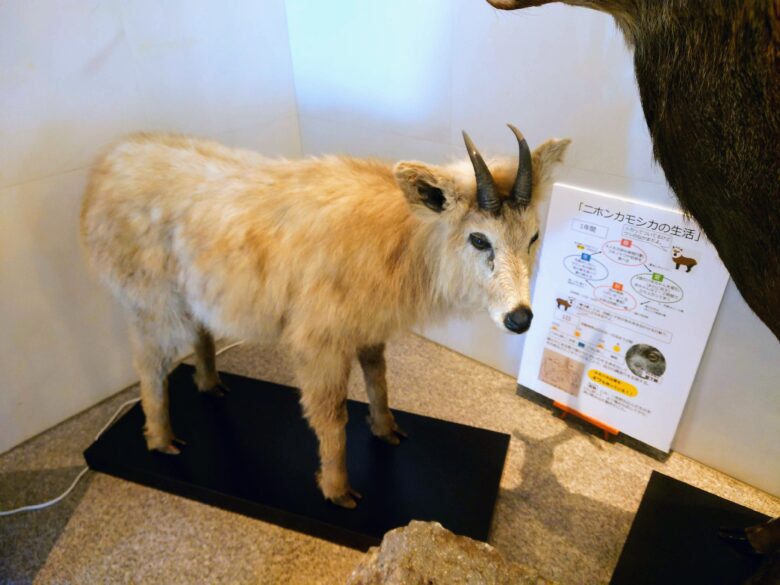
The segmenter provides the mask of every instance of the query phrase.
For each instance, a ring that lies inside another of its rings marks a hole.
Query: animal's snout
[[[530,327],[533,316],[533,314],[530,307],[522,305],[505,315],[504,324],[507,329],[518,334],[526,332]]]

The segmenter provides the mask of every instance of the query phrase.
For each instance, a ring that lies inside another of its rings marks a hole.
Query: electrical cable
[[[89,469],[89,467],[84,467],[65,491],[58,496],[45,502],[23,506],[15,509],[4,511],[0,511],[0,517],[8,516],[23,512],[38,510],[49,507],[59,502],[69,495]],[[122,403],[112,416],[96,435],[94,440],[97,440],[116,420],[127,406],[139,402],[141,398],[135,398]],[[219,351],[215,352],[215,356],[218,356],[230,349],[244,343],[244,341],[238,341],[220,349]],[[193,354],[190,354],[181,359],[183,360],[188,358]]]

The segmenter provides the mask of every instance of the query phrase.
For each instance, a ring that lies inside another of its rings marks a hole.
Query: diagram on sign
[[[639,227],[631,227],[631,237],[602,241],[609,233],[608,227],[579,219],[571,221],[572,232],[578,235],[572,239],[572,250],[577,252],[563,257],[563,266],[570,276],[566,286],[581,289],[564,298],[556,296],[554,300],[558,314],[553,320],[550,336],[550,346],[560,348],[592,364],[599,364],[604,370],[635,382],[634,378],[657,383],[666,370],[666,358],[660,346],[669,345],[673,338],[672,332],[657,326],[647,326],[645,312],[665,318],[674,304],[684,300],[684,288],[669,276],[670,271],[685,267],[687,273],[699,263],[695,258],[683,256],[681,247],[671,246],[671,238],[659,238]],[[585,363],[548,348],[544,352],[539,375],[540,379],[576,396],[582,381]],[[655,345],[644,343],[632,343],[632,333],[655,337]],[[617,332],[624,329],[627,335],[607,334],[605,329],[593,326],[599,322],[609,323]],[[632,393],[636,394],[636,385],[622,384]],[[635,242],[634,237],[640,237],[641,245]],[[580,237],[581,233],[592,237]],[[617,355],[624,359],[613,359]]]
[[[533,296],[534,322],[521,364],[521,382],[573,407],[603,416],[601,420],[619,429],[644,426],[660,414],[659,405],[675,404],[673,411],[678,418],[728,277],[712,247],[703,239],[698,227],[687,224],[679,212],[556,185],[544,236],[539,276]],[[677,393],[670,399],[669,391]],[[663,446],[667,440],[657,440]]]

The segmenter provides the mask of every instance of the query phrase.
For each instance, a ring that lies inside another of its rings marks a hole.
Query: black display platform
[[[348,400],[349,422],[347,428],[348,469],[351,485],[364,496],[355,510],[344,510],[324,500],[313,478],[318,466],[317,439],[302,417],[296,389],[227,373],[219,373],[232,392],[222,399],[198,393],[192,379],[193,367],[181,364],[169,377],[172,425],[178,437],[188,442],[178,457],[148,451],[142,434],[143,416],[139,403],[132,408],[83,453],[92,469],[277,524],[362,550],[378,544],[387,530],[408,524],[412,519],[436,520],[453,532],[481,540],[487,540],[509,441],[509,435],[394,410],[397,422],[410,436],[398,446],[391,446],[372,436],[366,422],[368,404]]]
[[[759,568],[763,558],[740,554],[717,535],[720,527],[739,528],[757,524],[767,519],[764,515],[669,477],[653,471],[611,581],[611,585],[705,584],[710,585],[740,584]]]

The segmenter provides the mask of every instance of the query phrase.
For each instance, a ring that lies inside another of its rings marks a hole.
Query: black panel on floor
[[[233,391],[222,399],[198,393],[192,381],[193,367],[181,364],[169,377],[172,428],[187,443],[178,457],[147,451],[142,434],[143,414],[138,403],[85,451],[85,458],[92,469],[240,513],[363,550],[379,543],[385,532],[415,519],[438,521],[453,532],[487,541],[509,440],[508,435],[394,410],[398,424],[410,435],[397,446],[391,446],[372,436],[365,420],[369,408],[363,403],[348,400],[349,422],[347,428],[348,467],[351,485],[364,495],[356,510],[345,510],[323,500],[313,478],[318,466],[316,438],[302,417],[296,389],[222,372],[219,376]]]
[[[719,538],[718,529],[722,527],[739,528],[757,524],[767,519],[764,515],[669,477],[653,471],[611,581],[611,585],[739,584],[756,571],[762,562],[762,558],[740,554]]]

